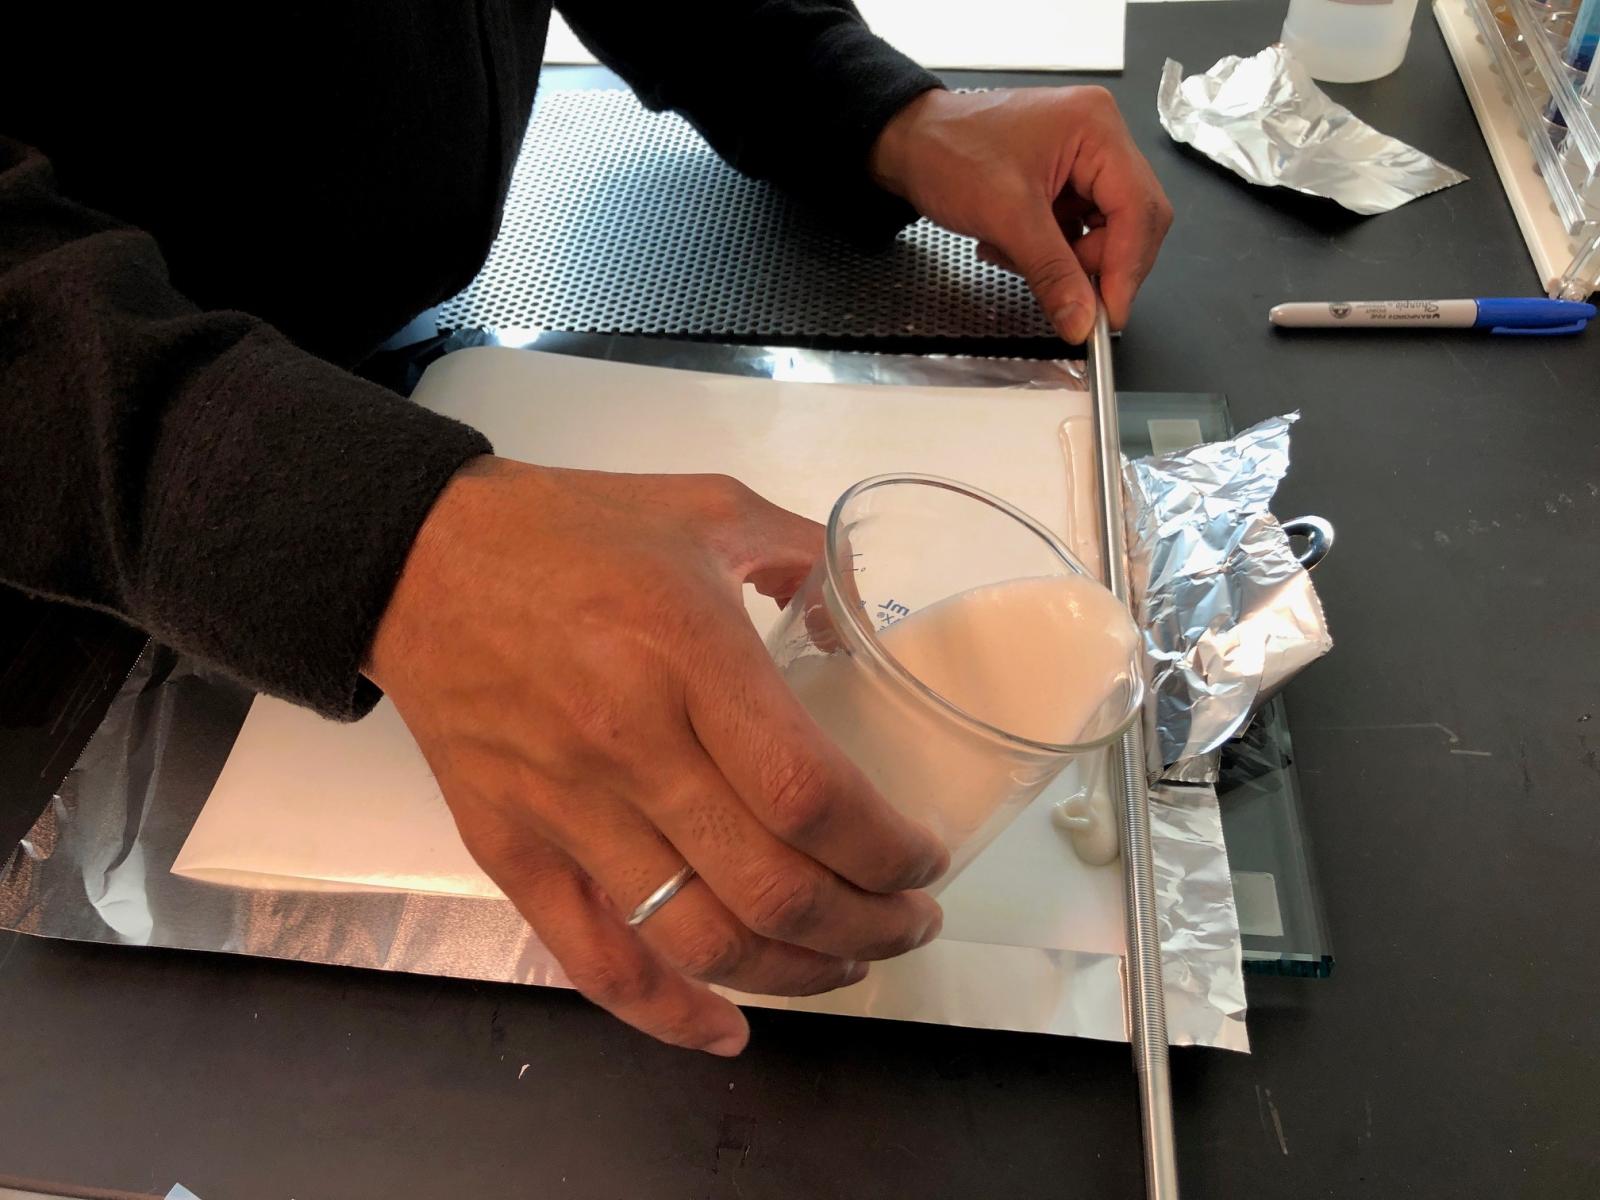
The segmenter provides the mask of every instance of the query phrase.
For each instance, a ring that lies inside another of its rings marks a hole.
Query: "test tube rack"
[[[1541,280],[1549,296],[1583,300],[1600,285],[1600,138],[1591,97],[1582,98],[1551,31],[1546,6],[1525,0],[1434,0],[1433,10],[1476,115]],[[1546,119],[1550,107],[1561,114],[1560,123]]]

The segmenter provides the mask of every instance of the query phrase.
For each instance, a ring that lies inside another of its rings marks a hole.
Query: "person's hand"
[[[936,937],[942,915],[921,887],[943,873],[949,858],[933,834],[893,811],[794,700],[749,621],[741,595],[746,581],[782,602],[795,592],[822,547],[820,526],[769,504],[731,479],[708,476],[637,476],[552,470],[485,456],[465,466],[449,483],[420,531],[377,633],[366,672],[390,696],[428,759],[468,850],[523,914],[581,992],[622,1019],[665,1041],[731,1056],[749,1037],[742,1013],[698,980],[758,993],[805,995],[856,982],[870,961],[900,954]],[[687,861],[699,875],[635,930],[625,917]]]
[[[1150,271],[1174,213],[1151,168],[1135,146],[1110,94],[1098,86],[958,93],[936,90],[923,93],[893,117],[876,140],[869,165],[875,180],[941,226],[978,239],[981,259],[1024,276],[1061,337],[1075,343],[1086,341],[1093,323],[1094,292],[1087,275],[1097,275],[1111,326],[1122,328],[1139,285]]]

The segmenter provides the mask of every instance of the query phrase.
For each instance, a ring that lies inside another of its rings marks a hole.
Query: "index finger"
[[[739,611],[736,620],[719,620],[716,635],[701,640],[698,668],[690,672],[686,687],[686,705],[695,735],[737,794],[770,832],[862,889],[883,893],[926,886],[948,866],[948,852],[932,832],[895,811],[850,759],[825,735],[787,687],[752,626]]]
[[[1160,246],[1173,220],[1173,210],[1151,167],[1124,130],[1114,151],[1102,158],[1087,190],[1095,208],[1105,217],[1104,229],[1090,235],[1099,254],[1100,285],[1111,326],[1119,328],[1125,325],[1136,293],[1154,265]]]

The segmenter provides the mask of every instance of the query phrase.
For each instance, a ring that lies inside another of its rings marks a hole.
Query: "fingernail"
[[[911,948],[914,949],[921,948],[937,938],[942,930],[943,916],[941,909],[936,908],[933,915],[919,933]]]
[[[1080,343],[1086,341],[1093,319],[1083,305],[1074,302],[1064,305],[1052,314],[1052,321],[1061,336],[1069,342]]]
[[[746,1047],[748,1040],[748,1035],[743,1032],[725,1035],[704,1046],[705,1051],[713,1055],[724,1057],[735,1057]]]
[[[867,976],[869,969],[868,963],[863,962],[848,963],[841,986],[850,986],[861,981]]]

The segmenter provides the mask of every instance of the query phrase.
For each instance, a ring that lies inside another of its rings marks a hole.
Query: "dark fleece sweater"
[[[359,669],[414,535],[442,486],[463,461],[490,448],[478,432],[425,411],[344,369],[419,311],[464,287],[486,256],[532,104],[551,4],[534,0],[325,0],[321,4],[104,6],[68,29],[60,6],[28,5],[8,16],[0,60],[0,581],[32,593],[105,609],[260,688],[344,719],[364,714],[379,695]],[[682,111],[730,163],[824,205],[865,237],[890,233],[912,214],[872,186],[864,168],[869,146],[891,114],[937,81],[869,33],[848,0],[571,0],[559,6],[581,37],[653,107]]]

